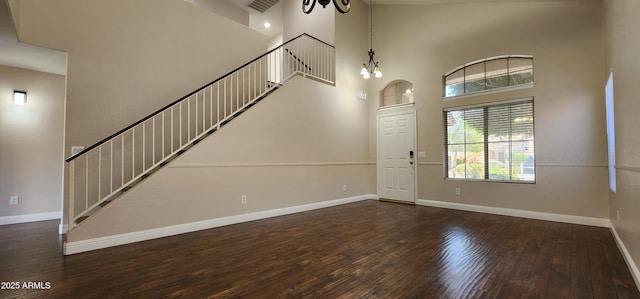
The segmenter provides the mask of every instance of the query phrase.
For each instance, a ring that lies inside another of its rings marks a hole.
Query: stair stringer
[[[288,83],[229,123],[224,128],[202,141],[136,186],[120,196],[116,201],[97,212],[68,233],[67,242],[78,242],[176,226],[186,226],[203,221],[301,205],[310,204],[374,193],[375,189],[375,163],[367,162],[367,122],[355,119],[365,126],[354,126],[345,118],[335,120],[328,117],[343,107],[335,87],[311,80],[295,77]],[[354,136],[365,136],[355,148],[347,146]],[[241,204],[241,195],[247,195],[247,204]],[[342,185],[349,185],[349,192],[343,191]],[[366,115],[366,106],[359,112]],[[344,132],[346,126],[351,132]]]

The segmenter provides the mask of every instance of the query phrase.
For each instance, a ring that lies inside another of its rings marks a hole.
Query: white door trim
[[[414,179],[413,202],[416,203],[418,196],[418,169],[417,146],[417,115],[416,110],[402,110],[404,111],[384,112],[380,111],[376,118],[376,167],[377,193],[380,198],[380,176],[381,178],[380,169],[380,140],[379,136],[380,132],[380,118],[389,116],[406,115],[412,115],[414,121],[413,136],[414,168]]]

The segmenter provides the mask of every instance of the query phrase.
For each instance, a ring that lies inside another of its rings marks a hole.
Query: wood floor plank
[[[611,270],[612,274],[611,276],[618,298],[634,298],[637,288],[627,267],[621,252],[619,251],[611,232],[609,230],[601,229],[597,231],[600,242],[604,249],[605,258],[608,266]]]
[[[589,241],[586,245],[588,254],[590,269],[591,282],[594,298],[617,298],[617,294],[613,283],[612,272],[607,263],[605,252],[606,248],[603,248],[597,233],[600,228],[593,228],[588,236],[584,236]],[[608,269],[605,271],[602,269]]]
[[[481,298],[503,298],[503,296],[500,294],[506,290],[510,290],[514,288],[513,282],[515,281],[512,276],[516,269],[520,268],[521,258],[523,255],[529,234],[527,228],[526,222],[519,223],[513,219],[509,219],[512,220],[503,224],[507,229],[501,236],[503,241],[499,243],[501,250],[494,252],[499,260],[498,264],[493,270],[485,283],[484,282]],[[524,278],[519,286],[524,285]]]
[[[558,225],[555,223],[545,223],[544,237],[540,246],[540,250],[537,254],[534,262],[526,285],[522,296],[525,298],[543,298],[546,292],[552,265],[557,243],[558,233]]]
[[[57,222],[49,221],[36,223],[0,226],[0,280],[5,281],[47,281],[52,285],[49,290],[0,290],[0,298],[290,298],[640,298],[632,277],[611,235],[607,229],[453,210],[373,201],[365,201],[340,206],[239,224],[67,256],[61,254],[62,240],[57,234]]]
[[[518,298],[522,296],[530,280],[531,273],[534,271],[534,266],[544,239],[544,234],[546,230],[545,222],[521,219],[523,227],[520,234],[524,239],[517,245],[523,248],[519,256],[515,262],[517,266],[512,269],[508,276],[502,283],[507,285],[499,290],[496,298]]]
[[[593,298],[593,291],[591,285],[589,260],[588,258],[587,243],[583,236],[588,233],[589,229],[588,227],[580,225],[574,225],[573,228],[571,250],[571,271],[570,294],[570,298]]]
[[[558,228],[558,237],[549,275],[549,279],[545,297],[548,298],[570,298],[571,266],[571,257],[572,226],[568,225],[560,225]]]

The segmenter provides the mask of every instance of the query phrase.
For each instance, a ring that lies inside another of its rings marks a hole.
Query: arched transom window
[[[413,92],[413,85],[411,82],[404,80],[397,80],[390,83],[381,91],[380,96],[380,107],[386,107],[414,103]]]
[[[453,97],[467,94],[492,90],[496,89],[522,85],[531,85],[534,81],[533,57],[526,55],[504,55],[471,62],[460,66],[450,71],[443,76],[443,97]]]

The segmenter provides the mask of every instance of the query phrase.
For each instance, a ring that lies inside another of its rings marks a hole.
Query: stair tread
[[[88,216],[81,216],[83,217],[79,217],[75,222],[77,224],[78,224],[84,221],[90,217]]]

